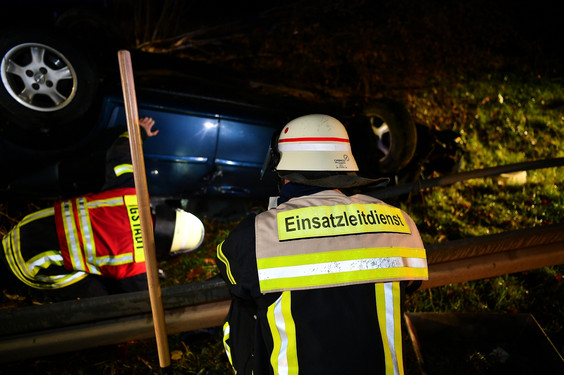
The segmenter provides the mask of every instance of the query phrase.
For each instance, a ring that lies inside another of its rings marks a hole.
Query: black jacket
[[[385,374],[384,351],[377,314],[375,284],[369,283],[358,285],[286,292],[291,299],[291,313],[295,327],[295,337],[299,374]],[[222,276],[229,287],[233,299],[225,328],[229,326],[229,332],[225,339],[231,361],[238,374],[273,374],[270,356],[278,340],[271,331],[272,324],[269,320],[269,308],[273,310],[276,300],[280,301],[281,292],[262,294],[259,288],[255,250],[255,214],[244,219],[218,248],[218,264]],[[283,186],[281,202],[294,197],[324,190],[291,183]],[[403,300],[403,283],[401,283],[401,300]]]

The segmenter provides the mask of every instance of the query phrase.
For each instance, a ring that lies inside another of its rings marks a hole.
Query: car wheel
[[[362,141],[371,152],[370,163],[374,164],[370,167],[374,172],[374,168],[378,174],[396,174],[409,163],[415,152],[417,144],[417,134],[416,127],[407,110],[401,103],[389,100],[384,100],[368,104],[363,111],[363,122]]]
[[[12,33],[0,41],[1,70],[0,103],[8,116],[10,129],[4,129],[6,133],[16,136],[24,131],[30,136],[29,130],[35,130],[42,134],[48,133],[76,120],[88,110],[97,89],[97,79],[94,67],[86,56],[80,53],[77,47],[65,41],[63,37],[41,31],[21,31]]]

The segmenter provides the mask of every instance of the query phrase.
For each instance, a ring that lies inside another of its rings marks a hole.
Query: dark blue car
[[[337,101],[301,99],[266,87],[238,74],[216,67],[133,50],[132,61],[140,116],[153,116],[160,133],[144,143],[145,166],[151,199],[186,200],[198,197],[227,197],[264,198],[277,192],[276,181],[271,173],[261,180],[260,173],[272,135],[287,122],[299,115],[322,112],[339,118],[348,128],[354,153],[364,175],[398,175],[412,159],[417,147],[417,130],[404,107],[399,103],[385,100],[348,107]],[[6,195],[43,198],[59,198],[94,191],[102,184],[104,154],[116,135],[127,129],[120,83],[116,46],[109,39],[107,43],[82,36],[76,27],[87,24],[67,20],[32,29],[9,25],[0,31],[1,82],[0,89],[0,153],[4,171],[0,178],[0,192]]]

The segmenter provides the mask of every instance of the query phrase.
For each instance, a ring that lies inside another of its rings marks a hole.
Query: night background
[[[407,100],[429,86],[455,84],[457,80],[480,80],[490,74],[504,71],[523,76],[547,75],[558,80],[562,67],[562,33],[558,25],[563,14],[553,1],[486,1],[474,0],[457,2],[437,1],[290,1],[282,3],[270,1],[232,2],[210,1],[145,2],[146,6],[129,7],[127,2],[116,2],[118,17],[127,21],[127,43],[146,51],[167,53],[186,58],[230,67],[252,80],[310,92],[322,100],[324,95],[350,100],[369,100],[373,98],[389,97]]]
[[[149,70],[161,75],[164,89],[176,74],[190,74],[193,66],[249,87],[259,97],[273,94],[296,98],[311,104],[333,103],[360,110],[373,100],[390,99],[403,103],[416,123],[434,131],[451,130],[461,135],[458,146],[465,151],[458,167],[464,171],[532,160],[563,156],[561,145],[564,125],[564,33],[561,25],[564,13],[557,1],[446,1],[434,0],[412,1],[320,1],[149,1],[70,1],[50,12],[57,17],[70,4],[81,4],[72,16],[57,21],[70,30],[85,31],[98,64],[115,72],[101,77],[114,80],[118,65],[115,51],[124,48],[174,59],[174,64],[152,65]],[[413,214],[426,244],[436,243],[562,222],[561,169],[551,173],[544,188],[544,175],[533,175],[527,188],[496,191],[497,183],[471,183],[452,190],[405,199],[406,211]],[[537,273],[522,286],[512,286],[510,277],[488,280],[484,286],[466,283],[433,290],[446,305],[458,303],[454,311],[532,312],[555,343],[560,353],[564,353],[562,265],[550,269],[550,283],[544,285]],[[72,373],[76,368],[85,373],[157,373],[154,339],[85,351],[13,364],[12,371],[23,368],[34,373]],[[223,374],[227,366],[218,332],[199,332],[195,338],[186,334],[170,339],[178,373]],[[172,262],[168,283],[198,282],[209,276],[206,266],[194,265],[196,255],[189,255],[185,272],[182,261]],[[215,231],[199,254],[209,263],[215,252],[215,245],[232,227],[206,221],[207,232]],[[421,178],[437,177],[443,174],[421,159]],[[524,111],[530,105],[551,116],[540,120]],[[138,61],[134,55],[133,69],[159,60]],[[517,302],[505,303],[506,294],[515,293]],[[479,303],[468,303],[466,297],[475,292]],[[31,8],[22,8],[17,16],[31,16]],[[488,373],[487,368],[476,366],[476,373]],[[29,1],[37,7],[49,7],[43,2]],[[68,361],[70,372],[64,372],[61,363]],[[17,299],[3,297],[11,307]],[[499,292],[504,303],[494,304]],[[171,65],[187,69],[171,72]],[[442,309],[432,305],[421,310]]]

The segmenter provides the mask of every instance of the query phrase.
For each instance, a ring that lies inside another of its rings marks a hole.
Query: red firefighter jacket
[[[90,194],[59,202],[54,207],[57,233],[65,268],[69,270],[83,271],[92,274],[101,275],[108,278],[121,279],[137,275],[146,272],[140,223],[137,202],[134,188],[120,188],[94,194]]]

